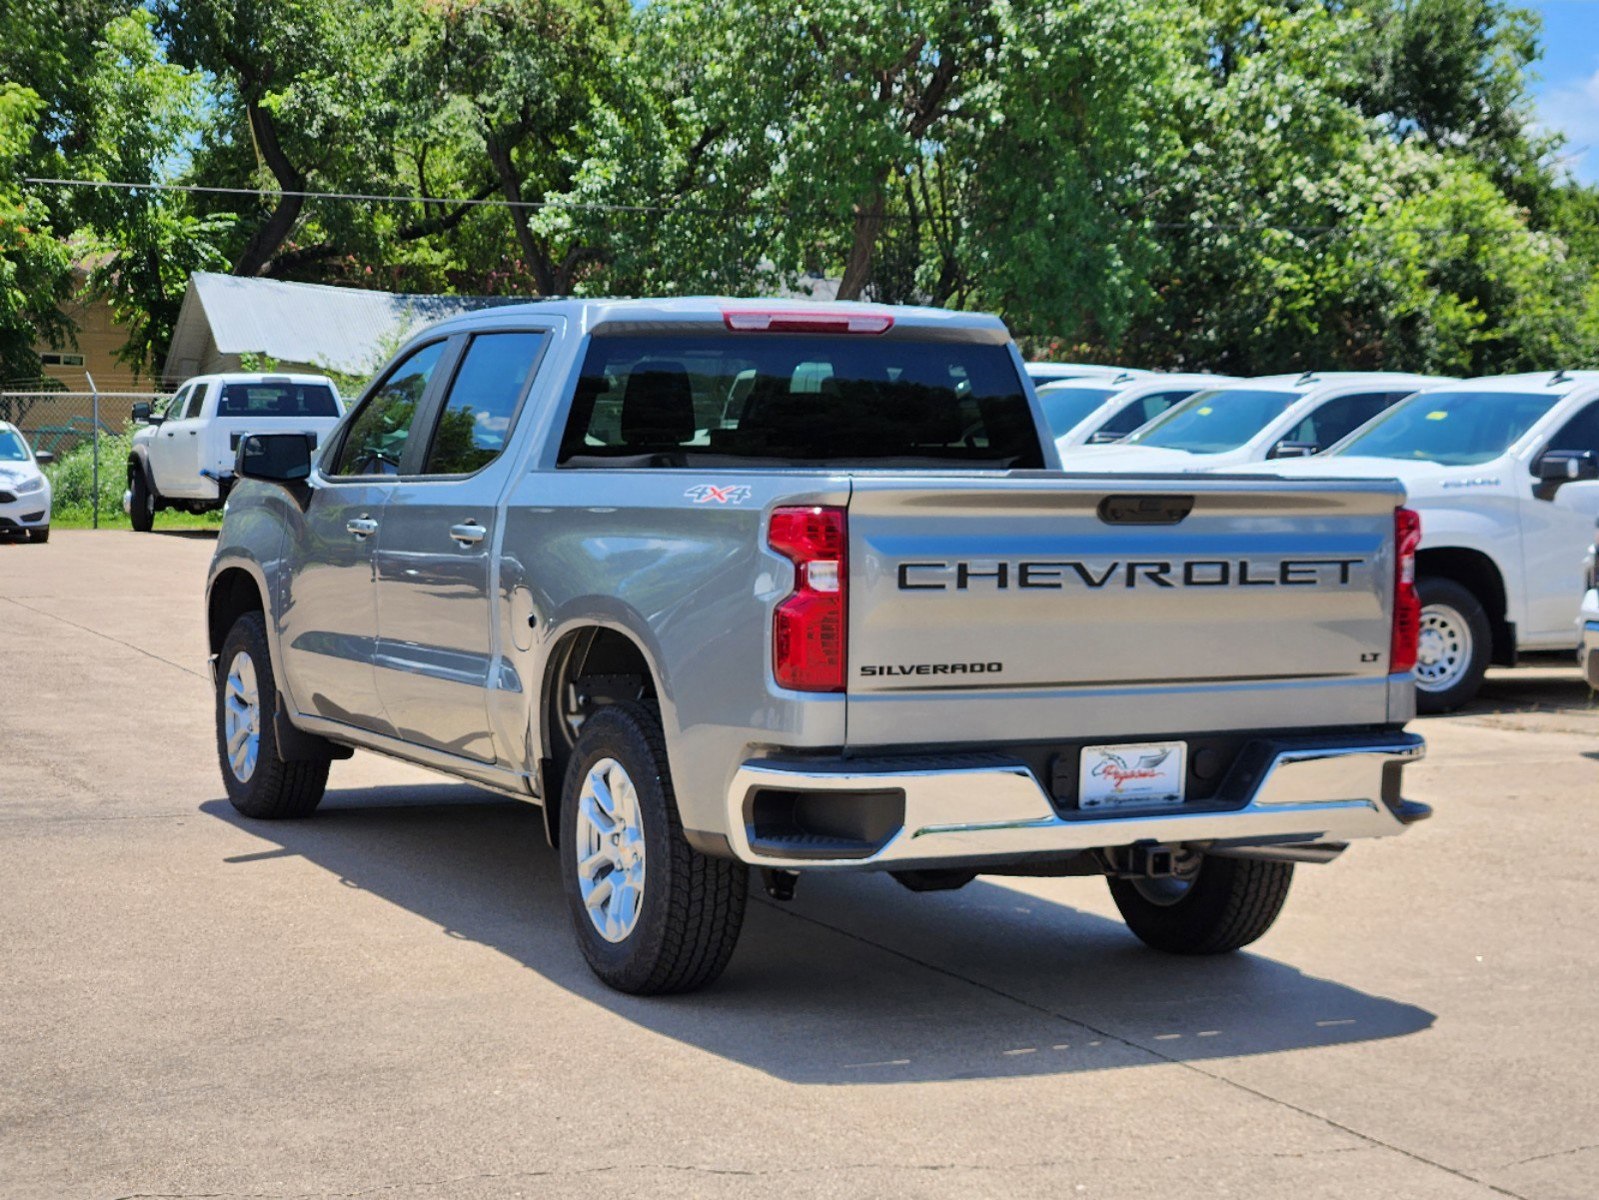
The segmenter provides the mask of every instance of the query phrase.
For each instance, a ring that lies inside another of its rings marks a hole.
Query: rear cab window
[[[999,470],[1043,467],[1042,448],[1022,380],[1006,345],[808,333],[695,333],[594,335],[588,347],[556,462],[564,468],[745,466],[759,468],[822,466],[911,467]]]
[[[216,414],[219,418],[232,417],[262,418],[267,417],[301,418],[312,417],[337,417],[339,413],[333,392],[328,385],[285,381],[230,383],[223,385]]]

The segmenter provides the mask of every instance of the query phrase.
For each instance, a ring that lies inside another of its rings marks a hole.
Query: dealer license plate
[[[1080,753],[1079,807],[1085,810],[1173,806],[1183,803],[1186,774],[1186,742],[1168,742],[1085,747]]]

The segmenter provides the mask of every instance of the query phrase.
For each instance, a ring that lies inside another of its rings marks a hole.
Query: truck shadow
[[[1503,715],[1516,713],[1591,712],[1596,708],[1595,694],[1570,654],[1526,656],[1526,666],[1536,669],[1493,669],[1489,671],[1479,695],[1451,716]]]
[[[316,816],[308,821],[268,823],[241,819],[225,800],[208,801],[200,809],[270,843],[270,848],[226,860],[244,870],[255,861],[297,855],[431,923],[446,936],[481,943],[572,992],[648,1029],[788,1081],[828,1085],[1035,1076],[1260,1054],[1399,1037],[1430,1027],[1432,1013],[1321,979],[1254,953],[1207,960],[1174,959],[1143,949],[1118,922],[981,879],[954,893],[913,895],[885,876],[806,877],[793,904],[778,905],[753,892],[741,944],[723,980],[692,996],[641,999],[614,994],[591,976],[573,941],[556,856],[544,843],[539,810],[461,785],[435,785],[330,792]]]

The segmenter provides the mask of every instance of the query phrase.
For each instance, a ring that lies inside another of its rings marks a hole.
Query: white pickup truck
[[[232,485],[234,463],[240,438],[249,433],[304,433],[313,448],[332,430],[345,411],[334,383],[323,375],[234,373],[196,377],[183,385],[160,413],[147,403],[133,404],[132,421],[145,425],[134,433],[126,466],[128,486],[122,501],[136,531],[150,531],[155,513],[167,507],[198,513],[221,508]]]
[[[1581,594],[1584,550],[1592,543],[1599,506],[1599,371],[1561,371],[1482,378],[1450,384],[1410,397],[1317,458],[1274,462],[1257,469],[1292,477],[1397,478],[1407,489],[1409,506],[1421,514],[1422,540],[1416,566],[1423,609],[1417,681],[1420,710],[1447,712],[1474,697],[1489,664],[1514,665],[1518,651],[1572,651],[1579,641],[1572,619],[1572,598]]]

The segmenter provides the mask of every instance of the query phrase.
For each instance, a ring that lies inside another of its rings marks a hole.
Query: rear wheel
[[[1421,606],[1418,658],[1415,670],[1418,710],[1423,713],[1448,712],[1472,700],[1481,687],[1492,649],[1492,635],[1485,609],[1470,590],[1452,579],[1425,576],[1416,583]]]
[[[649,707],[629,702],[602,707],[583,722],[566,774],[561,799],[560,851],[564,884],[578,942],[588,964],[601,980],[620,991],[641,995],[692,991],[718,978],[731,958],[743,922],[749,872],[742,864],[700,855],[685,840],[677,811],[659,719]]]
[[[216,701],[216,737],[222,776],[231,803],[242,815],[263,820],[306,817],[316,810],[325,790],[330,765],[327,759],[287,762],[279,757],[274,722],[277,698],[263,614],[258,611],[241,614],[225,639],[219,661]]]
[[[1200,856],[1196,867],[1185,877],[1153,879],[1108,879],[1111,895],[1131,931],[1152,948],[1180,955],[1214,955],[1236,950],[1260,938],[1272,926],[1286,900],[1293,873],[1293,863]]]
[[[156,495],[149,486],[143,469],[135,467],[130,476],[130,492],[129,513],[132,526],[135,531],[146,532],[151,531],[156,507]]]

